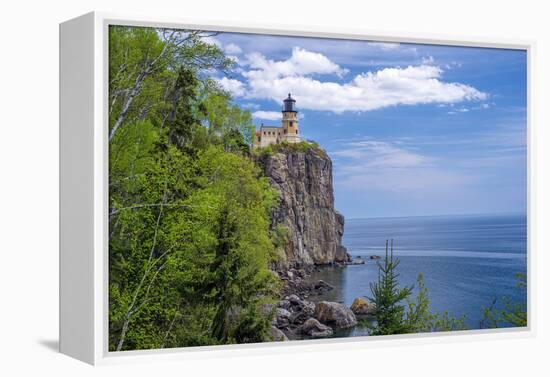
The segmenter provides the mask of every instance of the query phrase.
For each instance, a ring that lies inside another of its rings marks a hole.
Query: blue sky
[[[328,152],[334,163],[334,183],[336,208],[348,218],[484,213],[525,212],[527,195],[526,154],[526,55],[524,51],[512,50],[322,39],[224,33],[212,38],[211,42],[217,44],[237,61],[237,69],[229,76],[215,76],[221,85],[233,93],[235,102],[251,111],[258,126],[262,123],[278,125],[282,101],[290,91],[302,116],[300,127],[303,138],[315,140]]]

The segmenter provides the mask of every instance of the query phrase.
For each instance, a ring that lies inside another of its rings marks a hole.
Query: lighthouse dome
[[[283,100],[284,105],[283,108],[283,112],[296,112],[295,105],[296,102],[294,98],[293,99],[290,93],[289,93],[287,98]]]

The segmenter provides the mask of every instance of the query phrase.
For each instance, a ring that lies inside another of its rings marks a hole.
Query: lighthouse
[[[298,123],[298,112],[296,109],[296,101],[289,93],[287,98],[283,101],[282,120],[282,124],[284,139],[285,140],[290,143],[296,143],[300,142],[300,139]]]
[[[256,132],[253,145],[255,147],[264,147],[282,142],[295,143],[301,142],[298,123],[298,112],[296,109],[296,101],[289,92],[287,99],[286,97],[283,101],[282,116],[282,126],[269,126],[262,124],[259,131]]]

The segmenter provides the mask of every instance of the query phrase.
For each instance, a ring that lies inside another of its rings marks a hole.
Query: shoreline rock
[[[353,327],[357,325],[357,319],[366,316],[360,309],[357,314],[343,303],[328,301],[313,302],[306,299],[310,296],[321,295],[335,288],[324,280],[311,281],[307,279],[313,271],[318,271],[329,266],[336,267],[346,267],[346,264],[333,263],[329,265],[314,265],[296,269],[280,270],[276,272],[284,284],[280,299],[273,308],[275,312],[272,326],[283,332],[288,339],[303,339],[320,338],[332,336],[335,330]],[[373,308],[367,303],[368,310],[361,301],[363,311],[369,311]]]
[[[299,332],[305,335],[307,335],[313,338],[320,338],[327,337],[333,335],[333,331],[331,327],[324,325],[314,318],[310,318],[299,328]]]
[[[285,333],[276,327],[275,326],[271,326],[269,334],[273,340],[274,341],[288,341],[289,339],[285,334]]]
[[[358,256],[358,257],[350,259],[350,261],[345,264],[352,265],[361,265],[366,263],[364,259],[360,256]]]
[[[335,288],[328,283],[322,280],[312,282],[305,279],[311,274],[303,270],[288,269],[290,270],[277,272],[284,284],[280,294],[284,297],[292,295],[297,295],[304,297],[323,294]]]
[[[353,312],[343,304],[329,301],[323,301],[316,303],[300,298],[297,294],[292,294],[279,301],[273,308],[274,312],[271,334],[274,339],[280,339],[284,340],[274,328],[281,332],[289,339],[320,338],[332,336],[335,329],[353,327],[358,323]]]
[[[362,298],[356,298],[353,302],[350,308],[353,313],[357,316],[374,316],[375,314],[375,305]]]
[[[351,310],[351,309],[340,303],[325,301],[321,301],[316,304],[315,309],[314,317],[318,319],[322,323],[330,326],[334,328],[348,328],[357,325],[357,320],[355,314]]]

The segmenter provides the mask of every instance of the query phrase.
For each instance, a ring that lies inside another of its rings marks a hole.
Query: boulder
[[[293,313],[292,313],[290,317],[290,323],[294,324],[295,325],[299,325],[303,323],[312,316],[303,311],[297,311]]]
[[[292,302],[295,304],[299,304],[300,298],[304,298],[308,296],[319,295],[324,293],[333,289],[333,287],[328,283],[322,280],[316,281],[315,282],[306,280],[296,276],[294,279],[290,280],[284,278],[280,278],[285,281],[285,283],[282,289],[282,294],[288,294],[288,298],[294,296]]]
[[[335,288],[334,287],[328,283],[322,280],[320,280],[314,284],[314,290],[318,292],[320,294],[331,290]]]
[[[269,334],[272,339],[269,340],[278,341],[287,341],[289,340],[287,336],[279,329],[273,326],[270,329],[270,330]]]
[[[355,315],[349,308],[342,304],[334,302],[322,301],[317,303],[315,308],[314,317],[322,323],[335,328],[347,328],[355,326],[358,323]]]
[[[305,270],[304,269],[294,270],[295,275],[296,275],[301,278],[303,279],[306,278],[307,274]]]
[[[353,259],[347,264],[356,265],[360,265],[365,264],[365,260],[364,259],[360,257],[357,257]]]
[[[286,309],[287,311],[290,310],[291,305],[289,300],[282,300],[277,303],[278,308]]]
[[[312,302],[307,301],[303,301],[303,305],[301,309],[301,311],[311,317],[312,316],[314,315],[315,309],[315,304]]]
[[[299,296],[295,295],[297,294],[293,294],[288,297],[288,301],[289,301],[291,305],[300,305],[302,301]]]
[[[291,302],[290,311],[290,316],[289,320],[291,324],[295,325],[299,325],[305,322],[309,318],[313,316],[315,311],[315,304],[311,302],[305,300],[297,299],[291,296],[289,300]]]
[[[274,322],[275,320],[275,325],[279,328],[284,328],[289,326],[289,322],[291,314],[288,310],[281,308],[277,308],[276,310],[275,317]]]
[[[300,326],[299,331],[301,333],[310,336],[314,338],[318,338],[331,336],[333,334],[333,330],[328,326],[322,324],[314,318],[309,318],[304,324]]]
[[[375,313],[375,309],[374,305],[370,303],[366,300],[362,298],[356,298],[353,302],[350,308],[352,312],[356,315],[374,315]]]

